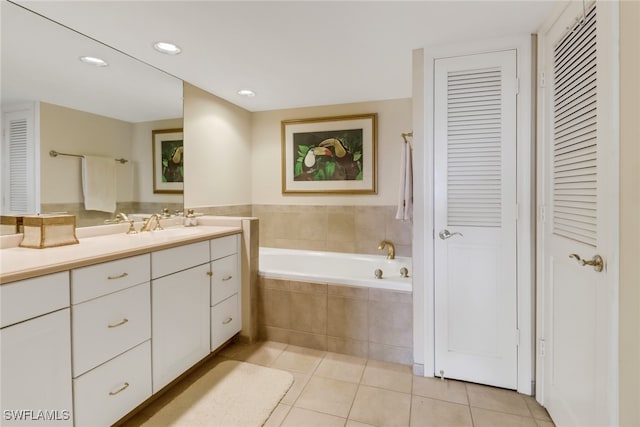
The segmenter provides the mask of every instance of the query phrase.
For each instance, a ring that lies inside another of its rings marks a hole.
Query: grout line
[[[346,419],[345,425],[351,418],[350,418],[355,402],[356,399],[360,390],[361,385],[359,382],[356,389],[356,392],[352,400]]]
[[[476,422],[475,422],[471,408],[471,400],[469,394],[468,383],[465,382],[464,384],[466,397],[467,397],[467,402],[468,410],[472,425],[473,426],[475,427]]]

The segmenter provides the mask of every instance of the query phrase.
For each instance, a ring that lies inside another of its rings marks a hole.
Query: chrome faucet
[[[393,243],[387,240],[384,240],[380,242],[378,246],[378,250],[383,250],[386,246],[388,251],[387,254],[387,259],[395,259],[395,247]]]
[[[160,218],[158,214],[153,214],[147,219],[140,230],[142,232],[149,231],[153,231],[157,229],[163,230],[163,228],[160,223]],[[155,221],[155,226],[154,224]]]

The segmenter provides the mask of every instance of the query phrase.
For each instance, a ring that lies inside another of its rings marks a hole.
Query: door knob
[[[456,235],[461,235],[459,236],[463,237],[463,234],[459,232],[455,232],[451,233],[449,230],[445,229],[440,232],[439,233],[439,237],[443,240],[449,239],[450,238]]]
[[[604,268],[604,262],[603,258],[599,255],[594,255],[591,260],[582,259],[579,255],[575,254],[569,254],[569,258],[575,259],[578,262],[583,266],[593,266],[596,272],[602,272]]]

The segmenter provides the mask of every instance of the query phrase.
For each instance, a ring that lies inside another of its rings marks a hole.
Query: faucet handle
[[[138,234],[138,230],[137,232],[134,225],[134,220],[130,220],[129,222],[130,224],[129,229],[126,234],[131,235]]]

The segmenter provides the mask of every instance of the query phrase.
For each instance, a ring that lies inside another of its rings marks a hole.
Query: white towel
[[[82,161],[82,181],[85,209],[101,211],[113,213],[116,209],[116,161],[112,158],[89,156],[83,156]]]
[[[400,179],[398,205],[395,219],[409,221],[412,221],[413,201],[413,182],[412,159],[412,149],[409,142],[405,142],[401,154]]]

